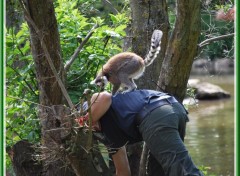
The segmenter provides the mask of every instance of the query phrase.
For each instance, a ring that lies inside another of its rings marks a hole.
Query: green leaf
[[[105,34],[106,34],[110,36],[120,38],[121,36],[117,33],[114,31],[109,30],[105,30]]]
[[[113,15],[114,14],[109,14],[111,19],[113,23],[117,23],[118,21],[118,20],[117,16]]]

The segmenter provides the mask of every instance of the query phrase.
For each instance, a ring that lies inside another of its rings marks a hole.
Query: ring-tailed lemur
[[[144,74],[145,67],[150,65],[154,60],[157,56],[161,48],[160,49],[161,40],[163,33],[159,30],[155,30],[153,33],[151,40],[151,45],[150,50],[147,55],[144,59],[136,54],[135,53],[127,52],[120,53],[114,56],[108,60],[106,64],[102,67],[101,71],[97,74],[96,78],[91,82],[91,84],[95,84],[101,87],[102,88],[104,88],[109,81],[113,86],[112,94],[116,93],[120,87],[126,87],[127,89],[125,92],[133,90],[137,88],[136,84],[134,83],[133,79],[137,79],[142,76],[143,72]]]

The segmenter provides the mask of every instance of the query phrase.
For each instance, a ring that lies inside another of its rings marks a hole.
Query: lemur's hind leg
[[[134,90],[138,87],[137,86],[134,82],[133,79],[128,77],[129,76],[125,74],[121,74],[121,76],[119,78],[121,82],[121,86],[125,87],[128,89],[124,91],[124,93],[127,92]]]

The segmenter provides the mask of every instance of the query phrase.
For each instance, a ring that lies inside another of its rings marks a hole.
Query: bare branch
[[[199,44],[199,49],[201,49],[205,46],[211,43],[211,42],[221,40],[225,38],[234,36],[236,34],[234,33],[230,33],[232,34],[223,35],[215,37],[205,40]]]
[[[65,63],[64,70],[67,72],[68,71],[70,67],[73,63],[82,49],[83,47],[87,42],[90,38],[94,32],[94,28],[95,30],[98,26],[98,24],[95,24],[93,27],[84,39],[79,46],[75,51],[74,53],[66,64]]]
[[[29,22],[37,34],[40,41],[41,41],[41,45],[45,54],[47,60],[56,79],[62,92],[68,103],[71,109],[74,109],[74,106],[68,94],[62,81],[58,75],[58,74],[54,65],[52,61],[51,57],[49,53],[46,45],[43,39],[45,37],[41,34],[43,33],[40,31],[31,17],[31,15],[29,13],[22,0],[19,0],[25,15],[26,20]]]

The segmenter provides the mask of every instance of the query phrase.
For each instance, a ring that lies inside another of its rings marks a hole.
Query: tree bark
[[[53,4],[51,0],[41,1],[43,0],[27,0],[26,3],[31,17],[37,26],[39,30],[43,33],[44,38],[43,39],[46,44],[51,57],[55,67],[61,79],[64,80],[63,66],[63,62],[61,59],[61,50],[57,22],[55,17],[55,13]],[[62,93],[60,88],[47,61],[46,57],[41,45],[41,42],[36,32],[30,24],[29,24],[31,39],[31,45],[32,53],[35,64],[36,73],[39,87],[39,96],[40,104],[45,105],[55,105],[62,104]],[[40,117],[41,117],[44,112],[40,112]]]
[[[44,106],[39,106],[39,117],[41,122],[42,128],[42,145],[47,148],[52,147],[52,140],[46,131],[52,128],[57,128],[58,123],[52,117],[53,114],[50,107],[52,105],[57,105],[62,104],[62,94],[61,90],[53,73],[50,66],[47,61],[46,57],[41,44],[42,39],[45,43],[52,59],[52,61],[58,73],[60,73],[59,77],[63,80],[63,63],[61,59],[61,51],[59,35],[57,26],[57,22],[55,16],[54,7],[52,1],[50,0],[43,1],[39,0],[25,0],[25,5],[31,17],[40,31],[43,33],[43,38],[40,40],[36,32],[31,24],[27,20],[30,30],[31,48],[35,66],[39,92],[39,103]],[[43,175],[66,175],[66,170],[62,161],[58,160],[53,162],[43,161],[45,174]]]
[[[32,144],[25,140],[20,140],[22,141],[17,142],[11,149],[7,150],[7,152],[10,158],[13,165],[14,173],[15,171],[16,176],[41,176],[42,174],[43,169],[41,163],[38,163],[34,157],[35,151],[33,144]]]
[[[175,25],[168,44],[165,57],[163,62],[158,84],[161,89],[176,96],[181,103],[186,93],[187,82],[189,78],[190,73],[193,61],[197,53],[197,46],[200,33],[200,23],[201,25],[200,16],[200,12],[201,2],[198,0],[177,0],[177,12]]]
[[[168,41],[168,33],[170,28],[168,16],[167,5],[166,0],[131,0],[130,2],[131,12],[132,10],[131,37],[132,51],[144,58],[149,50],[150,49],[151,39],[152,34],[155,29],[159,29],[163,31],[163,37],[161,43],[161,49],[160,53],[154,62],[150,66],[146,68],[144,75],[136,81],[138,88],[143,88],[156,89],[158,79],[161,68],[162,62],[165,54],[166,48]]]

